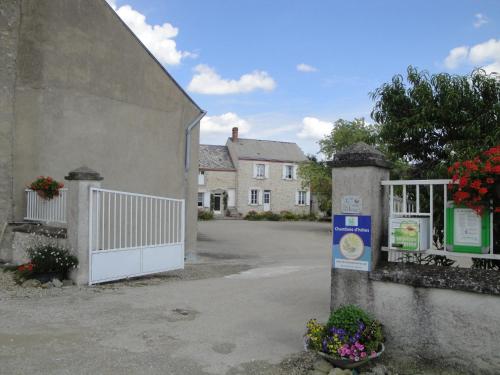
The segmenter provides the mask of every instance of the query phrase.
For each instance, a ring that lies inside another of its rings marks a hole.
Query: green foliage
[[[316,215],[312,213],[304,214],[295,214],[289,211],[283,211],[278,214],[271,211],[263,212],[259,212],[252,210],[245,216],[245,220],[254,221],[259,221],[263,220],[272,221],[295,221],[302,220],[313,221],[317,221],[318,219]]]
[[[48,244],[38,244],[27,249],[26,252],[33,267],[32,273],[34,275],[50,273],[59,273],[65,278],[70,270],[76,268],[78,264],[78,259],[70,253],[68,249],[62,248],[56,245]]]
[[[198,210],[198,220],[206,221],[207,220],[212,220],[214,217],[214,215],[212,211],[204,210]]]
[[[379,145],[379,130],[377,125],[373,125],[367,124],[363,118],[356,118],[352,121],[341,119],[337,120],[335,123],[331,134],[319,141],[320,150],[328,159],[332,159],[335,153],[357,142],[364,142],[370,145]]]
[[[500,260],[491,259],[473,258],[472,257],[473,264],[471,268],[478,269],[489,270],[493,270],[500,271]]]
[[[380,126],[380,135],[387,153],[391,159],[401,159],[412,164],[412,178],[427,178],[446,177],[446,168],[457,160],[470,159],[481,150],[485,150],[500,143],[500,79],[494,75],[489,75],[481,70],[475,70],[469,75],[460,76],[443,73],[433,75],[410,66],[407,71],[406,79],[401,75],[394,76],[391,82],[384,84],[370,94],[375,103],[371,116]]]
[[[332,184],[331,169],[326,162],[321,162],[317,161],[316,157],[310,155],[308,158],[309,160],[299,164],[298,173],[299,178],[302,180],[302,187],[305,188],[310,187],[311,192],[313,192],[317,200],[318,200],[319,208],[322,212],[331,213]]]
[[[362,309],[355,305],[344,305],[339,308],[332,313],[329,318],[327,325],[328,328],[336,327],[337,328],[341,328],[347,331],[349,335],[355,334],[359,327],[359,323],[362,322],[367,325],[373,321],[372,317]]]

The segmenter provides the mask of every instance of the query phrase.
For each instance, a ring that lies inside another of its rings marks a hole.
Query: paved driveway
[[[220,374],[261,373],[258,369],[280,361],[284,356],[301,350],[304,325],[310,317],[326,318],[329,310],[330,235],[328,224],[301,222],[286,223],[274,222],[214,221],[200,223],[197,252],[189,254],[189,263],[185,271],[91,288],[72,288],[24,291],[13,288],[0,290],[0,374],[46,373],[55,374]]]

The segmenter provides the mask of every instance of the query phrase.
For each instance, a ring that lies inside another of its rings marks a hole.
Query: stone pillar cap
[[[348,167],[375,166],[388,169],[392,168],[392,164],[386,160],[384,154],[375,148],[363,142],[358,142],[336,153],[332,162],[331,161],[331,166],[335,168]]]
[[[65,178],[67,180],[80,180],[99,181],[103,180],[103,177],[97,172],[85,166],[81,167],[69,172],[67,177],[66,175]]]

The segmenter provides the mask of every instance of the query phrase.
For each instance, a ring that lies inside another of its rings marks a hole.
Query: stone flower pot
[[[381,343],[380,350],[376,354],[376,355],[372,357],[368,357],[362,360],[358,361],[353,361],[349,359],[340,359],[319,351],[316,353],[336,367],[344,369],[354,369],[360,367],[381,356],[385,349],[385,345]]]

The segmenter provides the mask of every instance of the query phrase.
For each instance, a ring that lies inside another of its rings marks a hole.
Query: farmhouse
[[[198,208],[206,210],[210,209],[216,214],[243,215],[253,210],[259,212],[270,211],[275,212],[288,211],[296,213],[309,213],[311,200],[309,189],[303,186],[301,179],[297,175],[298,164],[307,158],[296,143],[238,138],[238,128],[235,127],[225,146],[217,145],[200,145],[200,160],[198,180]]]
[[[49,175],[61,182],[68,172],[82,166],[87,166],[104,176],[103,188],[186,200],[186,235],[187,247],[191,247],[196,239],[196,205],[199,133],[199,122],[204,113],[196,103],[189,97],[104,0],[11,0],[0,2],[0,80],[3,89],[0,105],[0,223],[22,220],[26,213],[25,187],[39,175]]]

